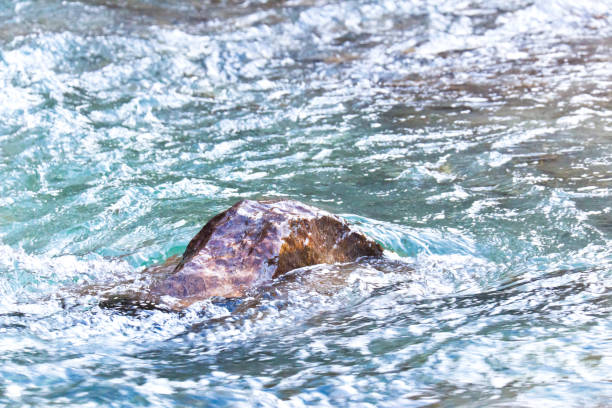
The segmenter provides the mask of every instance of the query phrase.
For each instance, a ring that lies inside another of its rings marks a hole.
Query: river
[[[612,6],[609,1],[495,1],[293,0],[287,1],[1,0],[0,9],[0,406],[412,407],[602,407],[612,405]],[[382,244],[392,262],[321,266],[305,269],[280,292],[268,287],[254,306],[246,299],[209,302],[181,313],[150,309],[128,313],[101,307],[97,294],[79,295],[78,288],[93,284],[111,285],[136,277],[142,270],[184,250],[190,239],[210,217],[243,198],[294,198],[339,214]],[[342,285],[316,286],[342,274]]]

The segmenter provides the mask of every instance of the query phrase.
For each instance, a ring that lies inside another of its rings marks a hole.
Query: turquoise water
[[[601,1],[346,1],[165,2],[154,0],[2,1],[0,10],[0,406],[144,406],[551,407],[612,406],[612,4]],[[78,289],[90,284],[113,285],[138,276],[141,270],[181,251],[208,218],[242,198],[292,197],[342,215],[382,243],[393,261],[316,267],[299,271],[292,282],[278,282],[252,299],[213,303],[178,314],[156,310],[127,314],[99,307],[97,295],[80,295]]]

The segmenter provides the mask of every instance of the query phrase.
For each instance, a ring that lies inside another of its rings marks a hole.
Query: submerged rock
[[[249,289],[265,283],[291,270],[315,264],[349,262],[361,257],[380,257],[383,252],[382,247],[376,242],[350,227],[347,222],[325,211],[291,200],[261,201],[244,200],[212,218],[192,240],[171,273],[152,286],[152,294],[158,296],[168,295],[180,299],[183,306],[205,298],[216,296],[228,298],[243,296]]]

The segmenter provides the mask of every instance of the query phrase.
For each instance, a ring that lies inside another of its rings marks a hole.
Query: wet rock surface
[[[320,209],[292,200],[258,201],[244,200],[212,218],[192,240],[171,273],[152,286],[152,294],[156,296],[170,296],[180,299],[183,305],[214,296],[229,298],[243,296],[249,289],[265,283],[294,269],[317,264],[350,262],[362,257],[380,257],[384,251],[379,244],[349,226],[347,222],[338,217]]]

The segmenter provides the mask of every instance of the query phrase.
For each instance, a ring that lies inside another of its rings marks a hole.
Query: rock
[[[291,200],[261,201],[244,200],[212,218],[192,240],[171,273],[152,286],[152,294],[156,296],[168,295],[180,299],[183,307],[198,300],[216,296],[227,298],[242,297],[250,289],[269,282],[273,279],[295,269],[316,264],[349,262],[361,257],[380,257],[384,251],[380,245],[363,234],[354,230],[342,219],[325,211]]]

